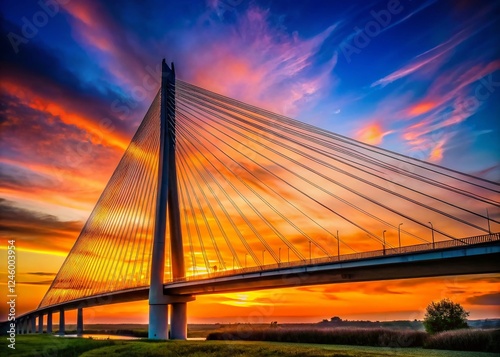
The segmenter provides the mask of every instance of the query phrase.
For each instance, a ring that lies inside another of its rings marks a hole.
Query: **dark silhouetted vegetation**
[[[454,330],[467,328],[467,318],[469,314],[459,303],[455,303],[448,299],[444,299],[438,302],[432,302],[427,307],[423,323],[426,331],[432,334],[444,331]]]
[[[479,330],[466,329],[462,330],[445,331],[430,336],[425,342],[424,347],[432,349],[439,349],[465,351],[492,352],[500,352],[500,330]]]
[[[236,340],[259,341],[291,342],[298,343],[331,344],[385,347],[421,347],[427,335],[425,332],[408,330],[402,331],[378,328],[365,329],[361,328],[309,329],[265,328],[254,328],[242,325],[236,329],[230,329],[220,332],[212,332],[207,336],[207,340]]]
[[[428,349],[437,349],[461,351],[494,352],[500,352],[500,330],[476,330],[468,329],[443,332],[432,335],[422,331],[383,329],[385,328],[336,328],[328,329],[324,328],[318,329],[310,328],[302,329],[253,327],[249,325],[241,325],[236,328],[229,328],[223,331],[213,332],[208,335],[207,340],[222,340],[269,341],[291,343],[304,343],[385,347],[424,347]]]

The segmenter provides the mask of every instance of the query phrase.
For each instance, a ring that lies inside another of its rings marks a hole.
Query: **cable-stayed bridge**
[[[500,233],[493,233],[500,223],[500,184],[382,149],[258,108],[175,79],[175,71],[163,62],[162,85],[70,252],[37,310],[17,317],[18,333],[52,331],[52,313],[59,313],[60,332],[64,333],[64,310],[77,309],[77,331],[83,332],[83,307],[149,299],[149,338],[169,339],[169,311],[170,315],[170,338],[186,339],[187,305],[196,295],[305,285],[499,272]]]

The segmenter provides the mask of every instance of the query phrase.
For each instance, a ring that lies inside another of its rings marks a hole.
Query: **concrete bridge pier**
[[[196,297],[189,295],[155,295],[152,300],[150,297],[149,310],[149,316],[148,339],[187,339],[187,302],[194,301]],[[170,337],[168,331],[169,304],[171,309],[170,328]]]
[[[61,308],[60,310],[59,319],[59,329],[58,334],[60,335],[64,335],[65,333],[65,320],[64,309]]]
[[[169,338],[168,333],[168,304],[149,304],[149,315],[148,338],[151,339],[160,339],[165,340]]]
[[[171,304],[171,330],[170,339],[178,339],[183,340],[187,339],[187,303],[183,302],[175,303]]]
[[[83,307],[82,309],[81,307],[77,309],[77,328],[76,326],[77,335],[79,336],[83,335],[83,329],[84,331],[83,324]]]
[[[52,332],[52,313],[50,310],[47,314],[47,334],[51,334]]]
[[[36,333],[37,329],[36,331],[36,315],[31,315],[30,318],[30,333]]]
[[[38,333],[43,334],[44,321],[44,317],[43,313],[42,313],[38,315]]]

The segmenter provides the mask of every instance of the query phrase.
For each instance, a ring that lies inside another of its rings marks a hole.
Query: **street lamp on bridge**
[[[384,230],[383,233],[383,255],[386,255],[386,243],[385,234],[386,230]]]
[[[245,253],[245,268],[247,268],[247,259],[248,253]]]
[[[435,242],[434,231],[433,224],[429,221],[428,223],[430,224],[432,233],[432,246],[434,250],[435,248]]]
[[[339,232],[337,229],[337,249],[338,247],[337,251],[338,261],[340,261],[340,243],[339,236]]]
[[[399,248],[400,253],[401,251],[401,230],[400,228],[402,224],[403,226],[403,223],[400,223],[398,226],[398,234]]]
[[[265,264],[264,261],[265,257],[264,253],[265,255],[266,250],[263,250],[262,253],[262,263],[263,267]]]
[[[488,232],[491,236],[491,231],[490,222],[489,212],[487,208],[486,211],[487,218],[488,228]],[[490,236],[490,241],[491,239],[491,238]]]
[[[309,253],[310,259],[310,264],[312,261],[312,251],[311,246],[311,242],[309,239],[309,251],[310,255]]]

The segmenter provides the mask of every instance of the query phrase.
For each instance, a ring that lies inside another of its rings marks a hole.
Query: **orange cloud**
[[[96,138],[104,143],[114,146],[122,150],[126,148],[130,139],[123,135],[121,135],[115,131],[112,132],[108,130],[94,118],[88,116],[72,108],[72,103],[64,102],[66,98],[56,98],[60,101],[56,103],[53,98],[49,98],[43,93],[34,91],[32,86],[25,84],[18,78],[11,78],[7,77],[2,80],[0,87],[1,91],[16,98],[20,101],[20,104],[58,118],[65,124],[73,125],[86,131],[91,138]]]
[[[438,162],[443,158],[444,146],[446,144],[447,140],[448,139],[444,138],[435,143],[435,144],[431,151],[429,155],[429,160],[433,162]]]
[[[418,116],[426,113],[432,110],[437,107],[437,103],[430,101],[424,101],[414,105],[408,109],[408,115],[412,116]]]
[[[13,206],[12,203],[4,199],[0,199],[0,211],[2,215],[2,232],[0,235],[3,238],[15,238],[17,235],[23,237],[17,250],[30,251],[49,252],[52,254],[63,253],[69,251],[82,226],[83,222],[75,221],[62,221],[51,215],[43,214],[39,212]]]
[[[355,134],[355,138],[360,141],[373,145],[377,145],[381,143],[384,137],[389,134],[393,133],[393,131],[385,131],[379,123],[372,123],[361,129]]]

